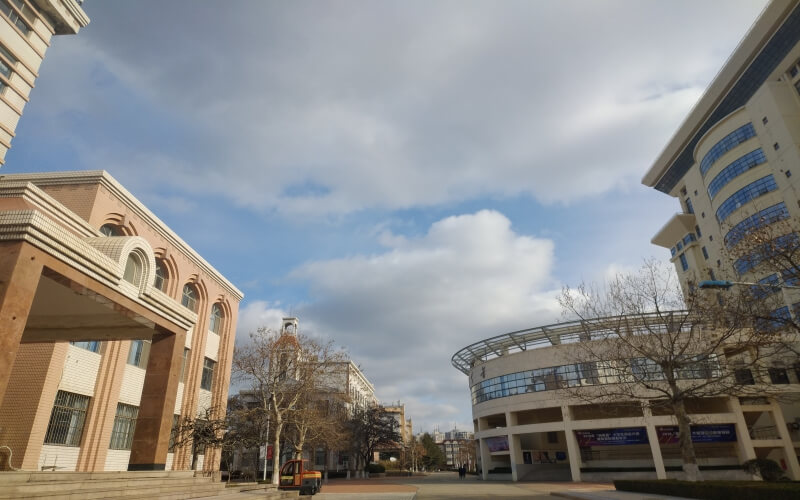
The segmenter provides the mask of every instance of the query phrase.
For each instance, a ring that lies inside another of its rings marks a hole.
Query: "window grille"
[[[136,421],[138,414],[138,407],[121,403],[118,403],[111,437],[110,448],[120,450],[130,450],[135,429]]]
[[[86,396],[58,390],[53,408],[44,443],[77,447],[81,445],[80,444],[85,418],[90,398]]]

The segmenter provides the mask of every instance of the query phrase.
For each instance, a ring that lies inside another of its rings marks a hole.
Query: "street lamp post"
[[[756,286],[768,288],[783,289],[800,289],[800,286],[794,285],[789,285],[784,283],[770,284],[766,283],[744,282],[740,282],[724,280],[707,280],[699,282],[698,287],[700,289],[728,289],[735,285]]]

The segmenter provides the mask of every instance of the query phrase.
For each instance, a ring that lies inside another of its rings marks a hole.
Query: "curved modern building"
[[[743,233],[754,228],[786,219],[800,218],[800,83],[800,2],[783,0],[770,3],[715,78],[643,179],[643,183],[680,200],[681,208],[651,240],[654,244],[668,249],[685,289],[695,280],[722,279],[749,282],[780,282],[775,269],[759,269],[758,259],[743,258],[737,248]],[[793,302],[800,301],[800,297],[794,297],[787,306],[786,315]]]
[[[619,369],[609,369],[607,360],[585,361],[577,343],[593,337],[610,323],[576,321],[512,332],[486,339],[463,348],[452,357],[453,366],[469,376],[474,427],[480,468],[484,479],[599,481],[629,477],[680,477],[682,468],[676,418],[667,410],[626,399],[593,401],[593,394],[602,384],[615,384],[620,374]],[[792,369],[766,370],[762,373],[750,373],[750,396],[734,397],[729,396],[687,400],[686,406],[693,424],[691,433],[700,468],[705,478],[745,478],[739,464],[752,458],[765,457],[778,461],[794,480],[800,479],[797,451],[800,446],[800,407],[759,396],[760,389],[769,385],[770,393],[800,394],[800,364]],[[726,364],[725,353],[700,362],[681,377],[687,379],[707,379],[716,377]],[[615,317],[633,329],[646,323],[651,333],[660,326],[671,328],[674,323],[652,316]]]

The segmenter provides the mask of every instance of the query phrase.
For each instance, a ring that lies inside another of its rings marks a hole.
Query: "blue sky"
[[[562,286],[592,281],[639,265],[646,256],[668,259],[668,251],[650,245],[649,240],[678,208],[677,201],[639,184],[643,175],[764,6],[765,1],[462,1],[216,2],[196,0],[117,2],[87,0],[83,7],[93,21],[77,36],[55,38],[49,49],[2,173],[106,169],[247,295],[240,306],[239,339],[259,326],[278,327],[281,315],[298,315],[302,331],[343,345],[372,382],[381,401],[404,401],[417,430],[472,428],[467,378],[449,365],[452,354],[469,343],[505,332],[555,322],[561,316],[555,297]]]

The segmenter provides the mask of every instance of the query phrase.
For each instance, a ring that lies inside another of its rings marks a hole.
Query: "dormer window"
[[[134,285],[138,286],[141,282],[142,270],[142,264],[140,258],[134,253],[130,253],[127,259],[123,277],[124,280]]]
[[[117,236],[123,236],[123,232],[121,231],[120,226],[113,224],[104,224],[99,230],[101,234],[108,237]]]

